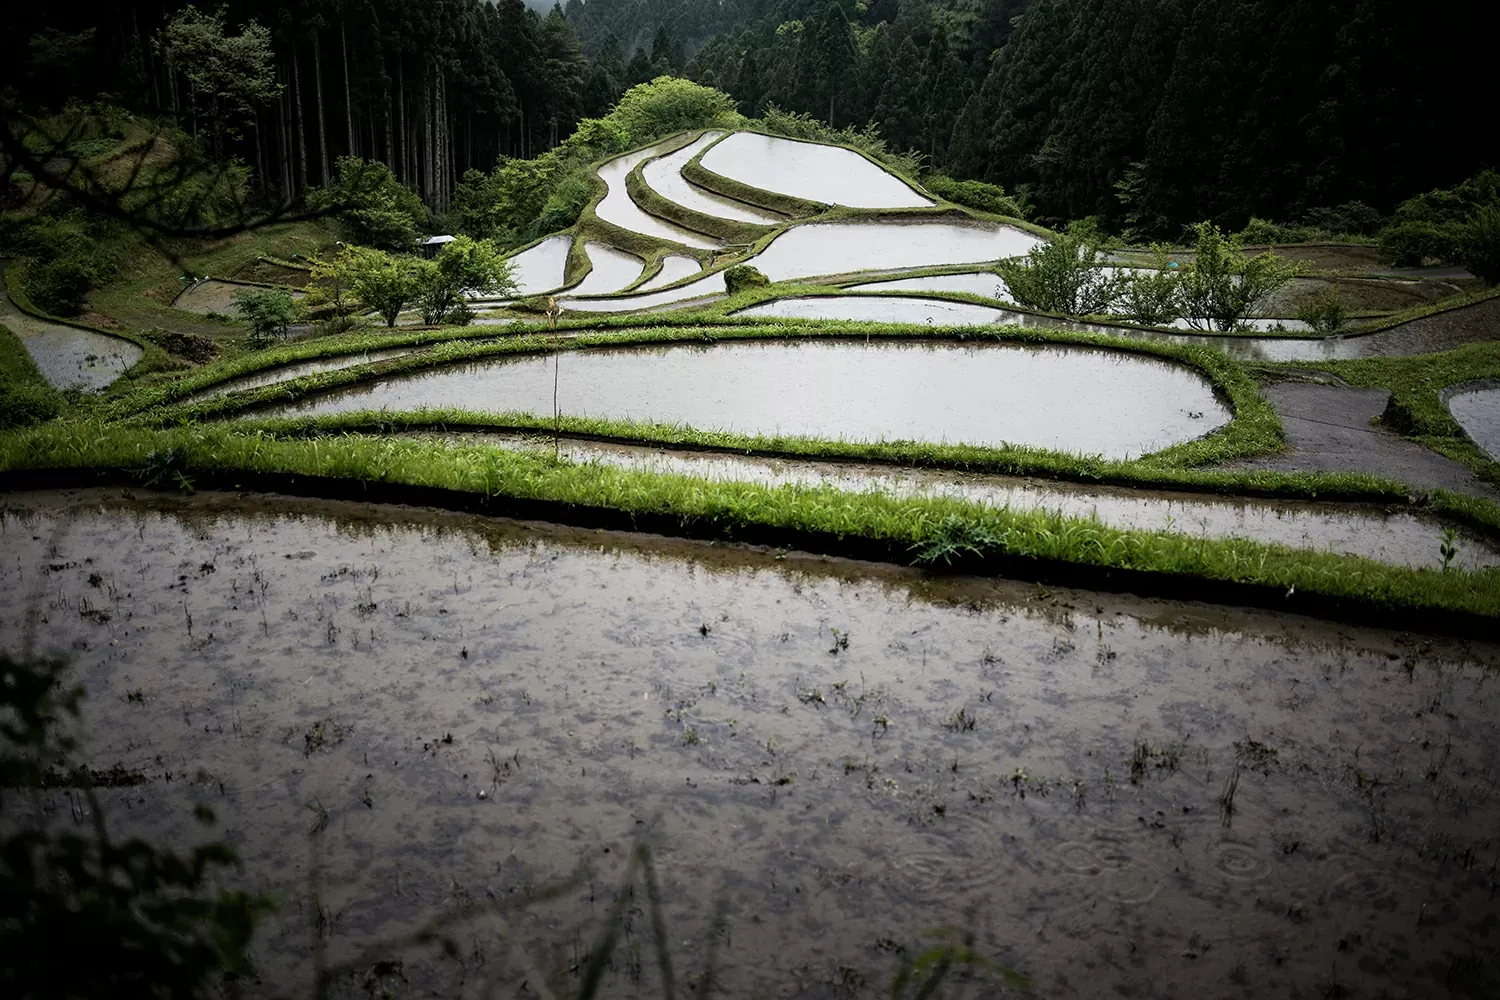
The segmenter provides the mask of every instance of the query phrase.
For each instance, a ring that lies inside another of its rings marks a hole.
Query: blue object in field
[[[1177,269],[1179,264],[1175,261],[1171,261],[1169,266],[1173,269]]]

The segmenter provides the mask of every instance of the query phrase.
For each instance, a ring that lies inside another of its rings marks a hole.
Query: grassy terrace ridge
[[[1198,466],[1276,450],[1282,445],[1282,425],[1243,366],[1210,349],[1027,328],[989,327],[951,330],[937,336],[925,326],[895,327],[863,323],[702,325],[682,322],[642,328],[619,319],[620,329],[560,330],[556,336],[530,328],[417,330],[394,336],[358,334],[327,341],[284,345],[217,364],[171,384],[142,387],[95,410],[92,417],[159,426],[240,415],[253,408],[287,403],[373,379],[492,357],[546,354],[558,350],[678,344],[734,339],[899,338],[1026,345],[1063,344],[1121,350],[1191,365],[1204,373],[1235,412],[1235,420],[1207,436],[1137,460],[1118,461],[1024,448],[988,448],[908,442],[863,443],[788,436],[751,436],[668,425],[564,416],[560,424],[566,434],[604,440],[784,457],[900,464],[1175,491],[1296,500],[1354,501],[1425,510],[1500,538],[1500,504],[1456,494],[1418,491],[1401,482],[1362,473],[1302,473],[1204,468]],[[380,432],[432,428],[530,431],[551,429],[552,420],[538,415],[429,411],[412,413],[365,413],[260,422],[262,432],[294,436],[361,430]],[[306,376],[189,405],[173,405],[182,398],[235,377],[293,362],[387,347],[434,345],[419,354]]]
[[[1500,572],[1412,569],[1357,558],[1232,539],[1212,540],[1170,533],[1115,529],[1092,519],[988,507],[946,498],[898,498],[878,492],[850,493],[822,487],[768,487],[565,462],[500,448],[351,435],[336,440],[285,438],[232,426],[152,428],[62,422],[0,436],[0,484],[11,490],[61,482],[122,481],[173,488],[197,485],[289,490],[464,507],[489,499],[488,512],[797,547],[911,564],[928,563],[1082,585],[1129,588],[1207,600],[1230,600],[1387,624],[1413,623],[1463,634],[1485,634],[1500,616]]]
[[[651,215],[710,237],[734,244],[752,244],[767,234],[781,227],[775,224],[757,224],[718,217],[689,208],[668,199],[651,187],[644,177],[644,168],[653,161],[648,159],[637,164],[626,176],[625,187],[629,198],[641,209]]]

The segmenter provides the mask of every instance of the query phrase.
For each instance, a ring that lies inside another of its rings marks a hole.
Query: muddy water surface
[[[246,862],[244,880],[282,900],[256,944],[260,978],[243,985],[251,997],[307,992],[316,911],[334,962],[465,905],[497,902],[522,910],[507,921],[460,924],[452,958],[412,951],[339,980],[335,994],[478,996],[489,979],[506,995],[573,994],[580,954],[608,918],[631,842],[648,837],[656,852],[677,973],[698,974],[713,938],[721,996],[884,996],[894,964],[942,925],[970,931],[977,951],[1030,974],[1038,996],[1268,997],[1496,995],[1499,648],[1337,628],[1298,619],[887,570],[844,562],[359,506],[218,497],[122,499],[119,492],[5,497],[0,632],[9,653],[27,636],[70,657],[86,690],[82,759],[138,771],[146,783],[98,793],[114,834],[197,841],[192,805],[209,804]],[[662,996],[640,891],[605,977],[605,996]],[[4,822],[89,823],[86,802],[69,789],[6,796]],[[593,871],[556,900],[534,898],[583,862]],[[315,835],[323,888],[313,906],[309,864]]]
[[[1144,454],[1209,433],[1231,418],[1206,381],[1189,369],[1140,356],[1100,350],[944,343],[751,342],[572,352],[561,360],[559,407],[566,414],[688,425],[696,428],[865,441],[894,440],[1028,446],[1120,458]],[[388,379],[309,399],[274,411],[283,415],[447,407],[490,412],[552,413],[555,375],[551,356],[488,361]]]
[[[973,272],[958,274],[925,276],[849,285],[849,291],[887,292],[902,291],[944,292],[963,292],[1007,302],[1012,301],[1007,287],[999,276],[990,272]]]
[[[726,293],[724,274],[720,271],[678,287],[639,294],[624,295],[614,298],[592,299],[570,297],[559,301],[565,309],[580,312],[618,312],[653,309],[678,304],[687,305],[690,301]],[[644,287],[658,287],[661,283],[654,279]]]
[[[724,139],[703,155],[702,166],[723,176],[762,189],[825,204],[864,208],[926,207],[935,204],[896,177],[850,149],[740,131]]]

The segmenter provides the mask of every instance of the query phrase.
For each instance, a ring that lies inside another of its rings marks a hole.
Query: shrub
[[[1291,281],[1299,271],[1298,266],[1268,252],[1247,258],[1240,251],[1239,240],[1223,234],[1213,223],[1204,222],[1198,225],[1194,260],[1181,270],[1180,289],[1183,312],[1194,326],[1204,325],[1222,331],[1233,330],[1252,314],[1265,298]]]
[[[1135,322],[1152,326],[1168,326],[1182,317],[1180,270],[1171,259],[1165,247],[1158,244],[1152,247],[1154,260],[1150,269],[1142,269],[1123,277],[1115,305],[1117,311]]]
[[[534,239],[572,226],[593,196],[593,187],[590,180],[591,170],[579,169],[563,177],[553,189],[539,214],[526,234]]]
[[[770,283],[769,279],[757,269],[747,264],[731,266],[724,273],[726,288],[731,295],[747,289],[763,287]]]
[[[622,128],[629,146],[688,129],[707,128],[736,128],[746,124],[733,98],[719,90],[676,77],[660,76],[650,82],[639,84],[628,89],[605,119]]]
[[[1351,201],[1332,207],[1322,207],[1310,209],[1304,214],[1303,225],[1323,235],[1345,235],[1368,236],[1378,232],[1382,222],[1382,216],[1378,210],[1360,201]]]
[[[296,319],[296,305],[289,292],[279,289],[246,289],[235,294],[236,308],[240,318],[251,325],[253,341],[259,342],[285,338],[289,326]]]
[[[925,178],[923,183],[930,192],[949,201],[998,215],[1024,219],[1025,215],[1022,206],[999,186],[975,180],[958,180],[939,174],[933,174]]]
[[[464,295],[471,292],[505,295],[514,292],[516,287],[511,277],[512,265],[504,259],[493,243],[462,236],[444,246],[435,260],[419,262],[415,271],[417,298],[425,323],[432,325],[443,323],[466,325],[475,315],[464,302]]]
[[[372,248],[347,247],[338,259],[341,266],[346,268],[346,279],[355,296],[384,319],[388,328],[393,327],[400,313],[417,294],[419,289],[415,273],[418,262],[410,257],[394,256]]]
[[[1032,249],[1025,258],[998,261],[996,268],[1015,300],[1023,306],[1048,312],[1072,315],[1087,315],[1103,312],[1110,308],[1119,292],[1122,281],[1113,270],[1105,267],[1106,255],[1104,240],[1096,228],[1075,224],[1068,232]]]
[[[1398,222],[1382,230],[1379,239],[1380,255],[1386,262],[1398,267],[1419,267],[1429,260],[1451,262],[1460,259],[1463,253],[1463,230],[1461,226],[1423,221]]]
[[[22,428],[53,419],[62,413],[64,406],[64,397],[58,390],[41,380],[25,380],[0,376],[0,429]]]
[[[365,161],[356,157],[342,157],[337,161],[335,175],[325,187],[310,193],[308,201],[314,209],[334,213],[348,242],[399,250],[412,248],[430,223],[430,214],[416,193],[400,183],[386,164]]]
[[[1471,273],[1492,285],[1500,284],[1500,207],[1491,205],[1481,208],[1471,219],[1464,234],[1462,260]]]
[[[1330,287],[1309,298],[1297,309],[1297,317],[1304,322],[1316,333],[1326,335],[1336,334],[1344,328],[1347,322],[1347,310],[1341,295],[1336,288]]]
[[[23,251],[19,276],[22,289],[38,308],[57,315],[76,315],[84,310],[88,292],[113,278],[120,268],[120,255],[108,233],[99,233],[79,211],[63,215],[41,215],[20,228],[15,238]]]
[[[1247,225],[1235,237],[1243,244],[1255,244],[1270,245],[1274,244],[1302,242],[1306,234],[1304,230],[1280,224],[1253,216]]]

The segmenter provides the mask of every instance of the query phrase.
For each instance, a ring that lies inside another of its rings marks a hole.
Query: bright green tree
[[[1180,283],[1182,307],[1189,323],[1195,327],[1228,331],[1238,328],[1270,295],[1290,282],[1298,273],[1299,267],[1268,252],[1251,257],[1244,256],[1237,240],[1211,223],[1198,224],[1194,258],[1184,269]]]
[[[466,305],[465,296],[476,293],[499,295],[513,294],[516,290],[510,263],[505,260],[492,242],[461,236],[446,245],[434,260],[420,262],[415,271],[418,290],[417,299],[425,323],[433,325],[444,323],[467,324],[473,315]]]

